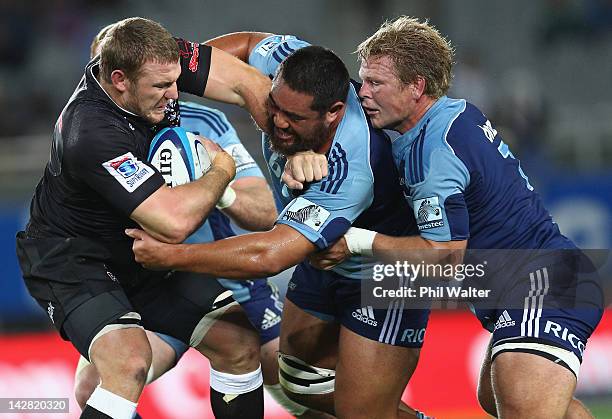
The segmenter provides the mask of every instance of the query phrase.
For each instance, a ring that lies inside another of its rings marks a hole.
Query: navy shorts
[[[406,301],[401,299],[392,301],[386,309],[377,309],[370,306],[363,306],[361,299],[361,284],[359,280],[346,278],[332,271],[324,271],[313,268],[308,262],[303,262],[297,266],[289,283],[286,297],[297,306],[308,313],[325,321],[336,321],[353,332],[368,339],[396,346],[418,348],[422,346],[430,313],[430,309],[409,309],[405,307]]]
[[[219,282],[227,288],[232,290],[234,297],[243,308],[251,322],[258,331],[260,335],[260,340],[262,345],[280,336],[280,327],[283,304],[279,296],[279,292],[277,287],[267,279],[256,279],[258,280],[240,281],[232,281],[228,285],[229,280],[219,280]]]
[[[577,375],[587,341],[597,326],[603,314],[603,299],[598,286],[599,280],[595,269],[583,269],[588,260],[578,251],[572,256],[565,251],[562,258],[552,259],[514,281],[495,308],[475,309],[475,313],[485,328],[492,332],[492,357],[508,351],[534,353],[548,358],[568,368]],[[572,363],[539,350],[539,344],[564,349],[574,354],[575,358],[569,358]]]

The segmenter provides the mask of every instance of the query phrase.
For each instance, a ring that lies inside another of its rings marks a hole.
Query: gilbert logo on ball
[[[157,168],[164,178],[168,186],[172,187],[184,184],[195,180],[199,178],[210,169],[211,161],[207,151],[195,134],[185,131],[183,128],[177,127],[162,129],[154,138],[151,143],[148,158],[152,165]]]

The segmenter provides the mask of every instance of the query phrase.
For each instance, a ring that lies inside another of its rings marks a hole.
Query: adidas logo
[[[378,322],[375,319],[373,311],[372,306],[368,306],[356,310],[352,312],[352,317],[353,317],[362,322],[371,326],[377,326]]]
[[[281,320],[281,316],[268,308],[266,308],[264,312],[263,319],[261,323],[261,328],[262,330],[266,330],[274,326],[279,323]]]
[[[506,310],[504,310],[495,324],[494,330],[515,325],[515,321],[511,319],[511,318]]]

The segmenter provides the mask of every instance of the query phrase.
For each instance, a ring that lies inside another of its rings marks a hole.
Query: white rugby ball
[[[183,128],[177,127],[165,128],[156,134],[151,143],[148,156],[149,162],[160,171],[168,186],[172,187],[184,184],[195,180],[199,178],[209,170],[211,166],[211,161],[207,151],[195,134],[185,131]]]

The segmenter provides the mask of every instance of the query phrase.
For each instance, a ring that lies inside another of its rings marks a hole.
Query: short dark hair
[[[348,92],[350,80],[348,70],[340,58],[332,51],[320,46],[310,46],[297,50],[282,62],[274,79],[282,79],[292,90],[312,96],[313,100],[311,109],[323,115],[335,102],[345,102]]]
[[[100,62],[101,76],[105,81],[110,82],[112,72],[118,69],[124,71],[127,77],[132,80],[137,80],[142,66],[146,61],[152,61],[164,64],[178,62],[179,58],[179,48],[173,37],[161,24],[148,19],[135,17],[126,19],[118,22],[109,28],[101,41]]]

